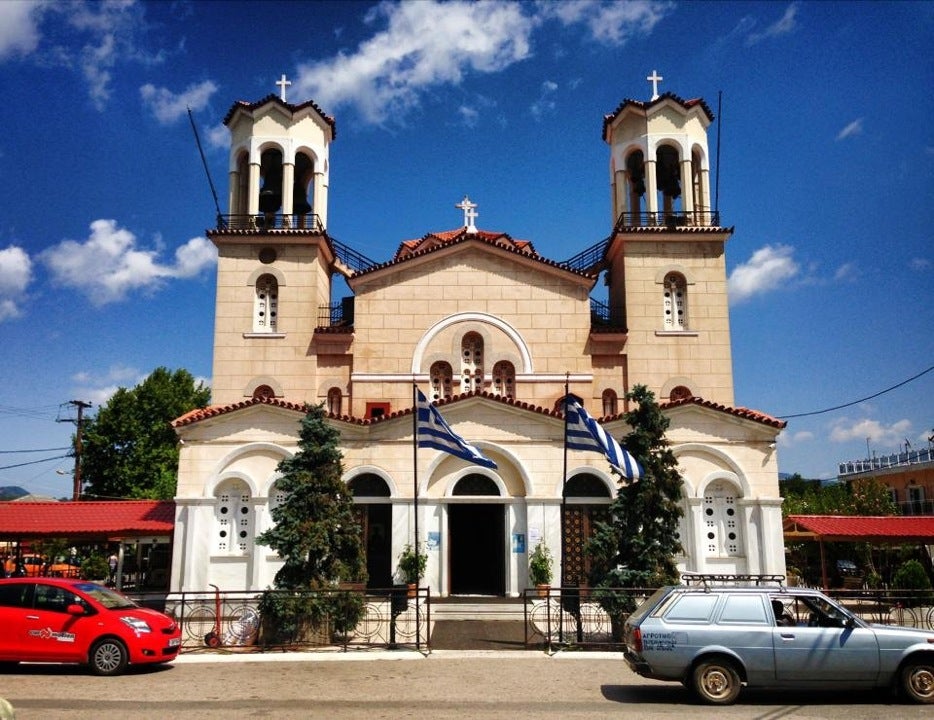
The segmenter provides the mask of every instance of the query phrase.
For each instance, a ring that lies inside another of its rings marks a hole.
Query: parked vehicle
[[[631,669],[643,677],[682,682],[707,703],[724,705],[735,702],[743,685],[761,687],[898,687],[910,701],[934,704],[934,632],[867,623],[817,590],[784,587],[781,576],[717,576],[687,575],[684,585],[660,588],[624,622],[624,658]]]
[[[143,607],[118,592],[92,582],[53,578],[9,578],[0,580],[0,665],[25,661],[87,664],[93,673],[99,675],[118,675],[130,664],[166,663],[174,659],[180,650],[180,628],[172,618],[160,612]]]
[[[43,574],[45,565],[45,561],[43,557],[35,555],[25,555],[21,557],[10,557],[5,564],[8,577],[37,577]]]
[[[78,578],[80,574],[81,560],[75,556],[59,556],[47,566],[45,574],[53,577]]]

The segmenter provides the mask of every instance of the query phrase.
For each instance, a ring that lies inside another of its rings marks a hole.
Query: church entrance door
[[[506,551],[505,506],[501,504],[449,504],[448,509],[450,595],[505,595],[505,555]]]

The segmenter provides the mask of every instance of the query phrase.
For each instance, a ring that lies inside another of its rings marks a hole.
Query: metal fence
[[[260,652],[290,650],[405,648],[430,653],[431,603],[430,588],[409,589],[399,586],[380,590],[338,589],[299,593],[272,590],[261,592],[235,591],[164,594],[132,592],[131,596],[145,606],[163,611],[175,618],[182,628],[182,651],[187,653],[220,649],[235,652]],[[526,589],[521,599],[526,648],[553,652],[559,649],[602,650],[620,649],[620,632],[625,616],[612,617],[589,588]],[[934,595],[933,591],[839,590],[825,592],[866,622],[934,630]],[[629,596],[635,608],[655,591],[651,588],[629,589],[619,588],[600,591],[606,595]],[[263,612],[277,601],[299,611],[282,615]],[[775,588],[779,591],[794,592],[794,588]]]

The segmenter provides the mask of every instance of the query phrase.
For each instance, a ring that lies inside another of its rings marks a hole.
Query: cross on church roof
[[[281,79],[274,84],[280,87],[280,96],[282,101],[286,103],[286,87],[291,85],[293,83],[287,80],[285,74],[282,74]]]
[[[478,214],[476,210],[477,204],[471,202],[466,194],[463,201],[455,206],[455,207],[464,211],[464,225],[467,231],[471,233],[476,233],[477,229],[474,222]]]
[[[652,82],[653,86],[653,93],[652,98],[653,101],[659,98],[658,89],[658,83],[663,80],[663,77],[658,75],[656,70],[653,69],[652,75],[647,76],[646,80]]]

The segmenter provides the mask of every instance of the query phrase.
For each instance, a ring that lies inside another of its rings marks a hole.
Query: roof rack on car
[[[728,584],[751,583],[757,586],[768,583],[775,583],[782,587],[785,579],[785,575],[769,574],[718,574],[696,573],[684,573],[682,576],[682,581],[685,585],[698,584],[703,584],[705,588],[713,584]]]

